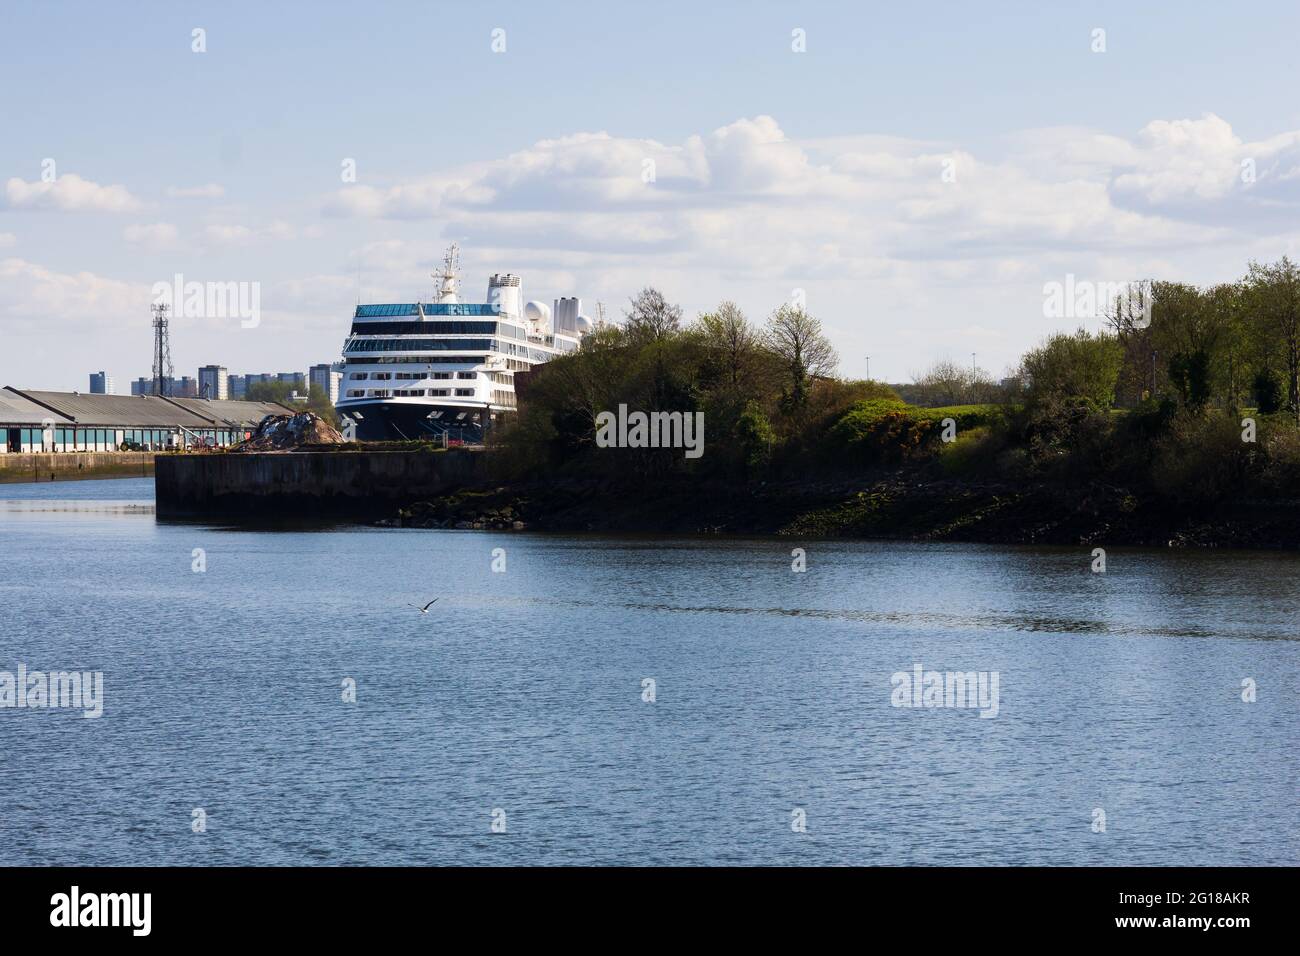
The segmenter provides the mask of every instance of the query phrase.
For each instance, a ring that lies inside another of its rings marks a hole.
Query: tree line
[[[729,300],[687,322],[680,307],[651,287],[633,296],[620,323],[601,325],[585,338],[581,348],[516,377],[520,409],[496,430],[493,440],[507,474],[516,477],[573,473],[648,480],[672,471],[752,480],[860,474],[864,468],[915,467],[1008,480],[1105,481],[1163,496],[1207,499],[1247,487],[1280,490],[1300,477],[1300,270],[1285,256],[1274,263],[1252,263],[1239,281],[1208,286],[1158,281],[1135,283],[1106,306],[1102,329],[1049,334],[998,381],[977,366],[941,361],[902,386],[839,378],[837,354],[816,317],[794,304],[779,305],[759,325]],[[674,448],[602,449],[595,447],[596,416],[622,405],[648,412],[705,412],[705,456],[688,462]],[[1258,442],[1242,441],[1242,419],[1247,411],[1261,417]],[[950,445],[941,440],[941,425],[956,421],[960,436]]]
[[[708,469],[756,470],[811,421],[830,415],[874,391],[871,383],[850,383],[837,379],[838,357],[819,320],[800,306],[786,303],[773,310],[762,325],[752,322],[734,302],[727,301],[687,322],[680,306],[672,303],[657,289],[645,288],[631,299],[621,323],[602,324],[586,336],[579,351],[556,358],[528,374],[515,376],[521,410],[498,428],[495,440],[520,469],[579,461],[587,467],[600,464],[593,445],[596,416],[621,404],[647,412],[705,412]],[[670,449],[643,449],[636,453],[637,467],[652,475],[670,469],[681,455]]]

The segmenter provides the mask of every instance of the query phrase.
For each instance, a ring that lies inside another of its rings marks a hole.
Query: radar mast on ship
[[[457,303],[460,266],[458,243],[453,242],[448,248],[443,261],[443,267],[441,271],[432,273],[432,277],[438,282],[438,303]]]

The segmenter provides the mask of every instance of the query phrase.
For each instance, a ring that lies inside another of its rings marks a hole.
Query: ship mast
[[[432,277],[438,283],[437,303],[457,303],[460,266],[458,244],[453,242],[449,247],[444,257],[442,270],[432,273]]]

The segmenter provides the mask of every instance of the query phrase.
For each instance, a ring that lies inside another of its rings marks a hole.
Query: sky
[[[258,292],[259,316],[185,313],[172,319],[172,355],[178,376],[213,362],[236,372],[296,371],[339,358],[355,302],[430,300],[445,245],[460,242],[464,300],[483,301],[490,273],[520,274],[526,300],[579,295],[589,315],[599,300],[616,319],[639,288],[654,285],[692,317],[730,298],[758,323],[783,302],[798,301],[824,323],[845,375],[906,382],[937,360],[971,361],[998,377],[1050,332],[1102,325],[1086,308],[1046,309],[1048,287],[1165,279],[1211,284],[1240,277],[1249,260],[1300,254],[1300,102],[1295,51],[1300,5],[1197,3],[547,3],[5,3],[0,6],[0,385],[85,391],[89,372],[106,369],[121,392],[150,371],[155,283],[235,283]]]

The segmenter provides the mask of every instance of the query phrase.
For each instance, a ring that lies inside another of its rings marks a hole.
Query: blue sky
[[[840,350],[843,371],[901,380],[938,358],[977,359],[997,375],[1047,332],[1097,319],[1044,316],[1044,283],[1160,277],[1208,283],[1236,277],[1250,258],[1295,254],[1300,152],[1295,46],[1300,10],[1293,4],[1102,3],[860,4],[300,3],[5,3],[0,18],[0,384],[84,389],[87,372],[105,367],[119,384],[148,373],[150,286],[173,278],[260,283],[262,320],[254,329],[220,317],[177,319],[172,342],[178,374],[215,361],[235,371],[289,370],[336,358],[359,287],[367,300],[409,301],[431,293],[429,274],[450,238],[462,241],[467,296],[478,299],[491,271],[521,273],[527,298],[578,294],[616,314],[639,287],[654,283],[692,314],[732,297],[757,321],[799,289]],[[206,53],[191,52],[193,28],[206,30]],[[356,160],[356,183],[340,181],[343,160]],[[793,29],[806,30],[806,53],[791,50]],[[490,48],[495,28],[505,29],[505,53]],[[57,179],[42,182],[43,160],[54,159]],[[1095,28],[1105,29],[1105,52],[1093,52]]]

